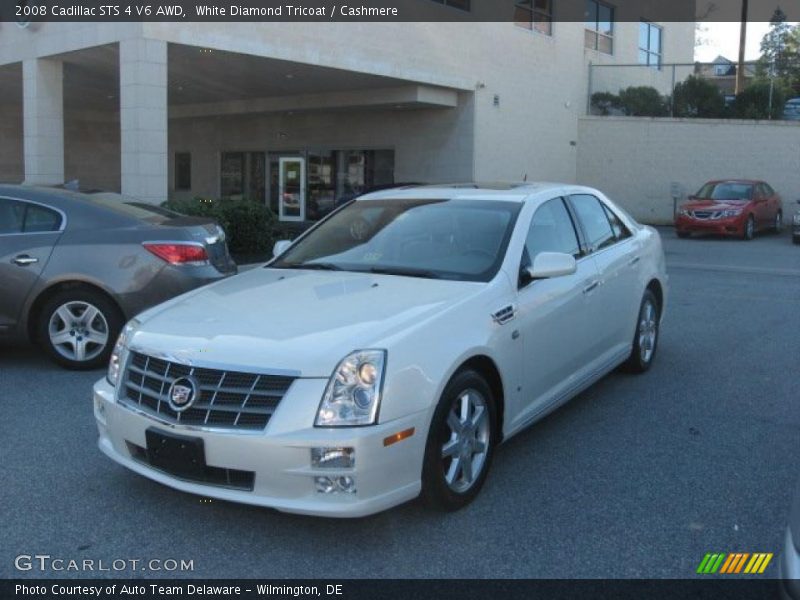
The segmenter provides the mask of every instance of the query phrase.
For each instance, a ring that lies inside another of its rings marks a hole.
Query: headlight
[[[691,216],[690,212],[688,209],[684,208],[680,208],[679,211],[678,211],[680,215],[685,216]]]
[[[110,356],[107,375],[107,380],[112,386],[116,386],[119,380],[120,370],[122,362],[123,354],[131,337],[141,323],[135,319],[132,319],[124,326],[116,342],[113,350]]]
[[[800,225],[800,213],[797,213],[793,215],[793,223],[796,225]]]
[[[329,381],[319,407],[314,426],[325,427],[370,425],[375,423],[380,402],[386,358],[386,350],[359,350],[350,354],[339,363]]]
[[[743,210],[739,209],[729,209],[727,210],[723,210],[722,213],[722,217],[724,218],[737,216],[741,214]]]

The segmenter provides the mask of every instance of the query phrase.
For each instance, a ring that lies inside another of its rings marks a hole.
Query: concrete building
[[[315,23],[87,23],[0,24],[0,180],[50,184],[78,179],[81,187],[115,190],[155,203],[174,196],[243,197],[268,204],[285,220],[313,220],[325,214],[336,202],[367,187],[394,182],[543,179],[575,182],[578,118],[586,113],[589,63],[636,63],[644,57],[651,67],[635,70],[644,81],[626,81],[627,85],[667,81],[670,75],[658,69],[661,62],[691,62],[694,38],[694,23],[615,22],[611,6],[589,0],[595,11],[586,23],[554,22],[551,17],[552,0],[519,3],[515,22]],[[642,29],[659,31],[656,41],[642,54]],[[460,10],[454,5],[430,3],[438,13]]]

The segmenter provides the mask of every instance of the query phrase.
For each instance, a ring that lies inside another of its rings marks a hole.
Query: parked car
[[[800,488],[795,493],[789,518],[789,522],[784,535],[784,544],[779,563],[780,597],[789,600],[800,600]]]
[[[792,231],[792,239],[795,244],[800,244],[800,209],[798,209],[793,216]],[[800,200],[797,200],[798,204],[800,204]]]
[[[63,189],[0,184],[0,312],[0,336],[35,341],[56,362],[68,368],[85,369],[106,365],[115,340],[124,322],[143,310],[179,294],[237,272],[229,255],[223,232],[213,220],[186,216],[111,194],[83,194]]]
[[[172,488],[207,496],[313,515],[360,516],[383,510],[423,494],[430,504],[447,510],[461,508],[476,496],[487,476],[496,445],[536,421],[621,364],[636,372],[646,372],[654,360],[667,292],[664,252],[656,230],[640,225],[596,189],[568,185],[526,184],[488,188],[422,187],[363,195],[289,244],[276,244],[280,254],[265,266],[190,293],[146,311],[126,325],[112,354],[107,376],[94,385],[94,406],[101,451],[123,466]]]
[[[783,114],[783,120],[800,120],[800,97],[789,99],[785,104]]]
[[[719,180],[705,183],[696,194],[690,197],[688,202],[680,206],[675,217],[675,224],[677,235],[683,238],[688,237],[693,233],[709,233],[728,236],[736,236],[750,241],[758,231],[769,229],[777,232],[781,229],[783,222],[782,202],[780,197],[769,184],[763,181],[749,180]]]

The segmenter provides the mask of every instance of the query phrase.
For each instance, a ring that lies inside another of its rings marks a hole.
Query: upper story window
[[[645,22],[640,22],[639,27],[639,42],[638,59],[640,64],[657,67],[655,68],[660,68],[662,63],[662,37],[663,31],[661,27],[651,23]]]
[[[733,66],[729,64],[725,63],[722,63],[714,65],[714,71],[715,75],[721,77],[735,74],[735,70]]]
[[[471,0],[431,0],[431,1],[451,7],[466,11],[470,11]]]
[[[586,0],[585,11],[585,47],[612,55],[613,47],[614,8],[610,6],[594,0]]]
[[[534,30],[547,35],[552,35],[552,23],[553,17],[552,8],[553,0],[517,0],[515,3],[515,24],[526,29]]]

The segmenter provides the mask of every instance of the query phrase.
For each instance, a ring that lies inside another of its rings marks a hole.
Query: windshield
[[[740,200],[751,200],[753,192],[753,185],[748,183],[724,182],[720,183],[706,183],[695,196],[699,199]]]
[[[368,272],[471,281],[489,281],[499,269],[521,204],[512,202],[477,200],[414,200],[369,200],[355,201],[330,217],[269,266],[275,268],[303,268]]]

